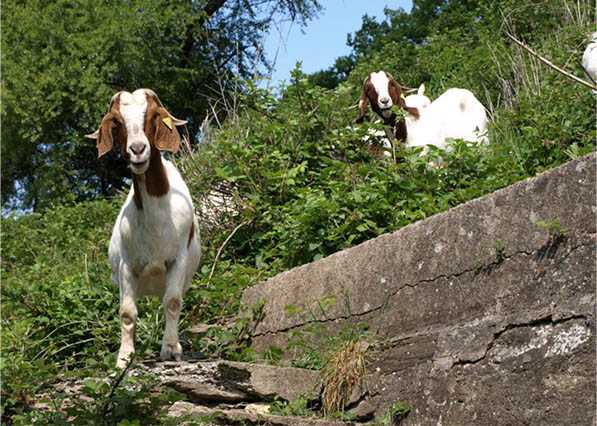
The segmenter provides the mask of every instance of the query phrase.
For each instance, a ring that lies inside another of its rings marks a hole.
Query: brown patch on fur
[[[406,124],[404,120],[401,120],[396,123],[394,130],[394,133],[396,140],[401,142],[405,142],[407,137],[407,129]]]
[[[192,241],[194,236],[195,230],[194,221],[193,223],[192,221],[187,244],[187,247],[189,247]]]
[[[159,127],[158,121],[162,122],[158,111],[161,106],[156,98],[150,95],[146,95],[148,104],[145,117],[144,132],[148,139],[150,146],[150,153],[149,166],[145,174],[145,184],[148,195],[159,197],[165,195],[169,190],[169,184],[165,168],[163,164],[160,152],[156,145],[157,127]],[[137,193],[138,183],[138,177],[134,177],[135,189],[135,197]],[[138,208],[142,208],[141,194],[139,194],[139,203],[135,202]],[[177,133],[177,129],[173,130]]]
[[[103,117],[98,130],[93,134],[87,136],[96,139],[96,144],[98,152],[98,158],[100,158],[113,149],[114,142],[113,139],[113,130],[116,136],[116,143],[125,149],[127,137],[126,129],[124,125],[124,120],[120,112],[120,95],[118,94],[112,102],[111,102],[108,113]]]
[[[180,136],[174,122],[175,120],[167,110],[162,106],[160,100],[153,96],[146,94],[148,105],[146,113],[145,128],[145,132],[151,144],[160,150],[165,150],[174,153],[178,151],[180,144]],[[170,120],[170,126],[166,125],[163,119]]]
[[[419,118],[419,112],[417,108],[409,107],[407,106],[400,86],[392,76],[388,73],[387,73],[389,80],[389,94],[392,101],[394,105],[398,105],[404,110],[411,114],[417,119]]]
[[[149,166],[145,174],[145,182],[147,191],[149,195],[159,197],[165,195],[169,190],[169,183],[159,150],[153,146],[151,146],[151,153]]]
[[[142,196],[140,187],[144,182],[147,193],[151,196],[159,197],[165,195],[169,190],[169,183],[159,150],[151,145],[151,153],[149,162],[149,166],[143,177],[133,174],[133,181],[134,191],[133,200],[138,210],[143,208]]]
[[[370,74],[365,80],[363,86],[363,90],[360,98],[358,103],[359,111],[358,115],[355,121],[357,123],[362,123],[366,115],[367,110],[367,106],[370,102],[372,107],[376,113],[381,116],[381,111],[378,111],[377,102],[378,96],[376,91],[371,81]]]
[[[133,189],[134,187],[133,200],[135,205],[139,210],[143,209],[143,205],[141,196],[140,191],[140,187],[138,181],[139,177],[135,174],[133,174]]]
[[[177,312],[181,309],[182,305],[181,299],[177,297],[172,297],[172,298],[168,300],[167,304],[166,304],[168,311],[172,313]]]

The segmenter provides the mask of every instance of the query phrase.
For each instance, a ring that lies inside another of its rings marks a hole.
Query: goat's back
[[[473,142],[483,142],[488,122],[485,108],[475,96],[472,92],[466,89],[454,88],[450,88],[430,104],[429,109],[429,113],[433,118],[434,121],[441,123],[441,127],[444,138],[461,139]]]
[[[588,44],[585,50],[583,55],[582,62],[583,67],[589,75],[594,81],[597,81],[597,42],[593,42]]]

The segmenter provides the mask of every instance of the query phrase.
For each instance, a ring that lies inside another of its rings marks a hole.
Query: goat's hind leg
[[[120,305],[119,314],[121,322],[121,342],[116,364],[117,368],[125,368],[130,360],[135,351],[134,344],[136,327],[137,313],[136,301],[137,291],[137,284],[132,272],[126,265],[122,265],[120,269],[120,281],[119,285],[120,291]]]

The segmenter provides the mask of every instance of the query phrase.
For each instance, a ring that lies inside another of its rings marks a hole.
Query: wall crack
[[[422,284],[429,284],[443,279],[449,280],[473,273],[476,275],[486,271],[490,272],[507,262],[519,256],[538,256],[545,252],[545,245],[533,251],[519,250],[508,255],[504,255],[499,261],[497,260],[484,265],[466,269],[452,274],[443,274],[430,278],[420,280],[414,283],[405,283],[387,295],[382,303],[370,309],[357,313],[350,313],[346,315],[341,315],[329,318],[314,318],[294,325],[279,329],[266,331],[252,334],[252,337],[256,337],[269,336],[282,333],[286,333],[295,329],[314,324],[322,324],[362,317],[381,310],[387,306],[391,298],[397,296],[400,292],[406,288],[415,288]],[[569,248],[566,253],[561,256],[560,262],[565,261],[572,253],[581,248],[594,245],[593,241],[584,243],[578,244]],[[584,236],[593,235],[595,234],[581,234]],[[544,258],[540,255],[539,259]]]
[[[588,319],[586,315],[577,314],[561,318],[554,319],[553,314],[552,314],[526,322],[512,324],[508,324],[502,327],[497,331],[493,333],[493,336],[482,356],[473,360],[462,360],[460,359],[454,362],[451,367],[477,364],[484,360],[489,354],[491,350],[503,334],[514,329],[528,327],[534,327],[544,325],[552,325],[552,326],[564,323],[573,320],[581,319],[587,321]]]

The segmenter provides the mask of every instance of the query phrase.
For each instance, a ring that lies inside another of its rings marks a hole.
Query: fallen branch
[[[513,35],[506,31],[506,35],[519,46],[526,50],[531,54],[539,59],[539,60],[558,72],[571,79],[593,90],[597,90],[597,85],[592,84],[576,76],[557,66],[551,62],[547,59],[537,53],[532,49],[514,37]]]
[[[210,283],[213,275],[215,271],[216,266],[220,256],[223,250],[227,244],[234,235],[241,227],[250,223],[250,219],[246,221],[242,222],[233,229],[233,230],[225,240],[218,250],[216,256],[212,265],[212,268],[210,274],[208,278],[208,284]]]

